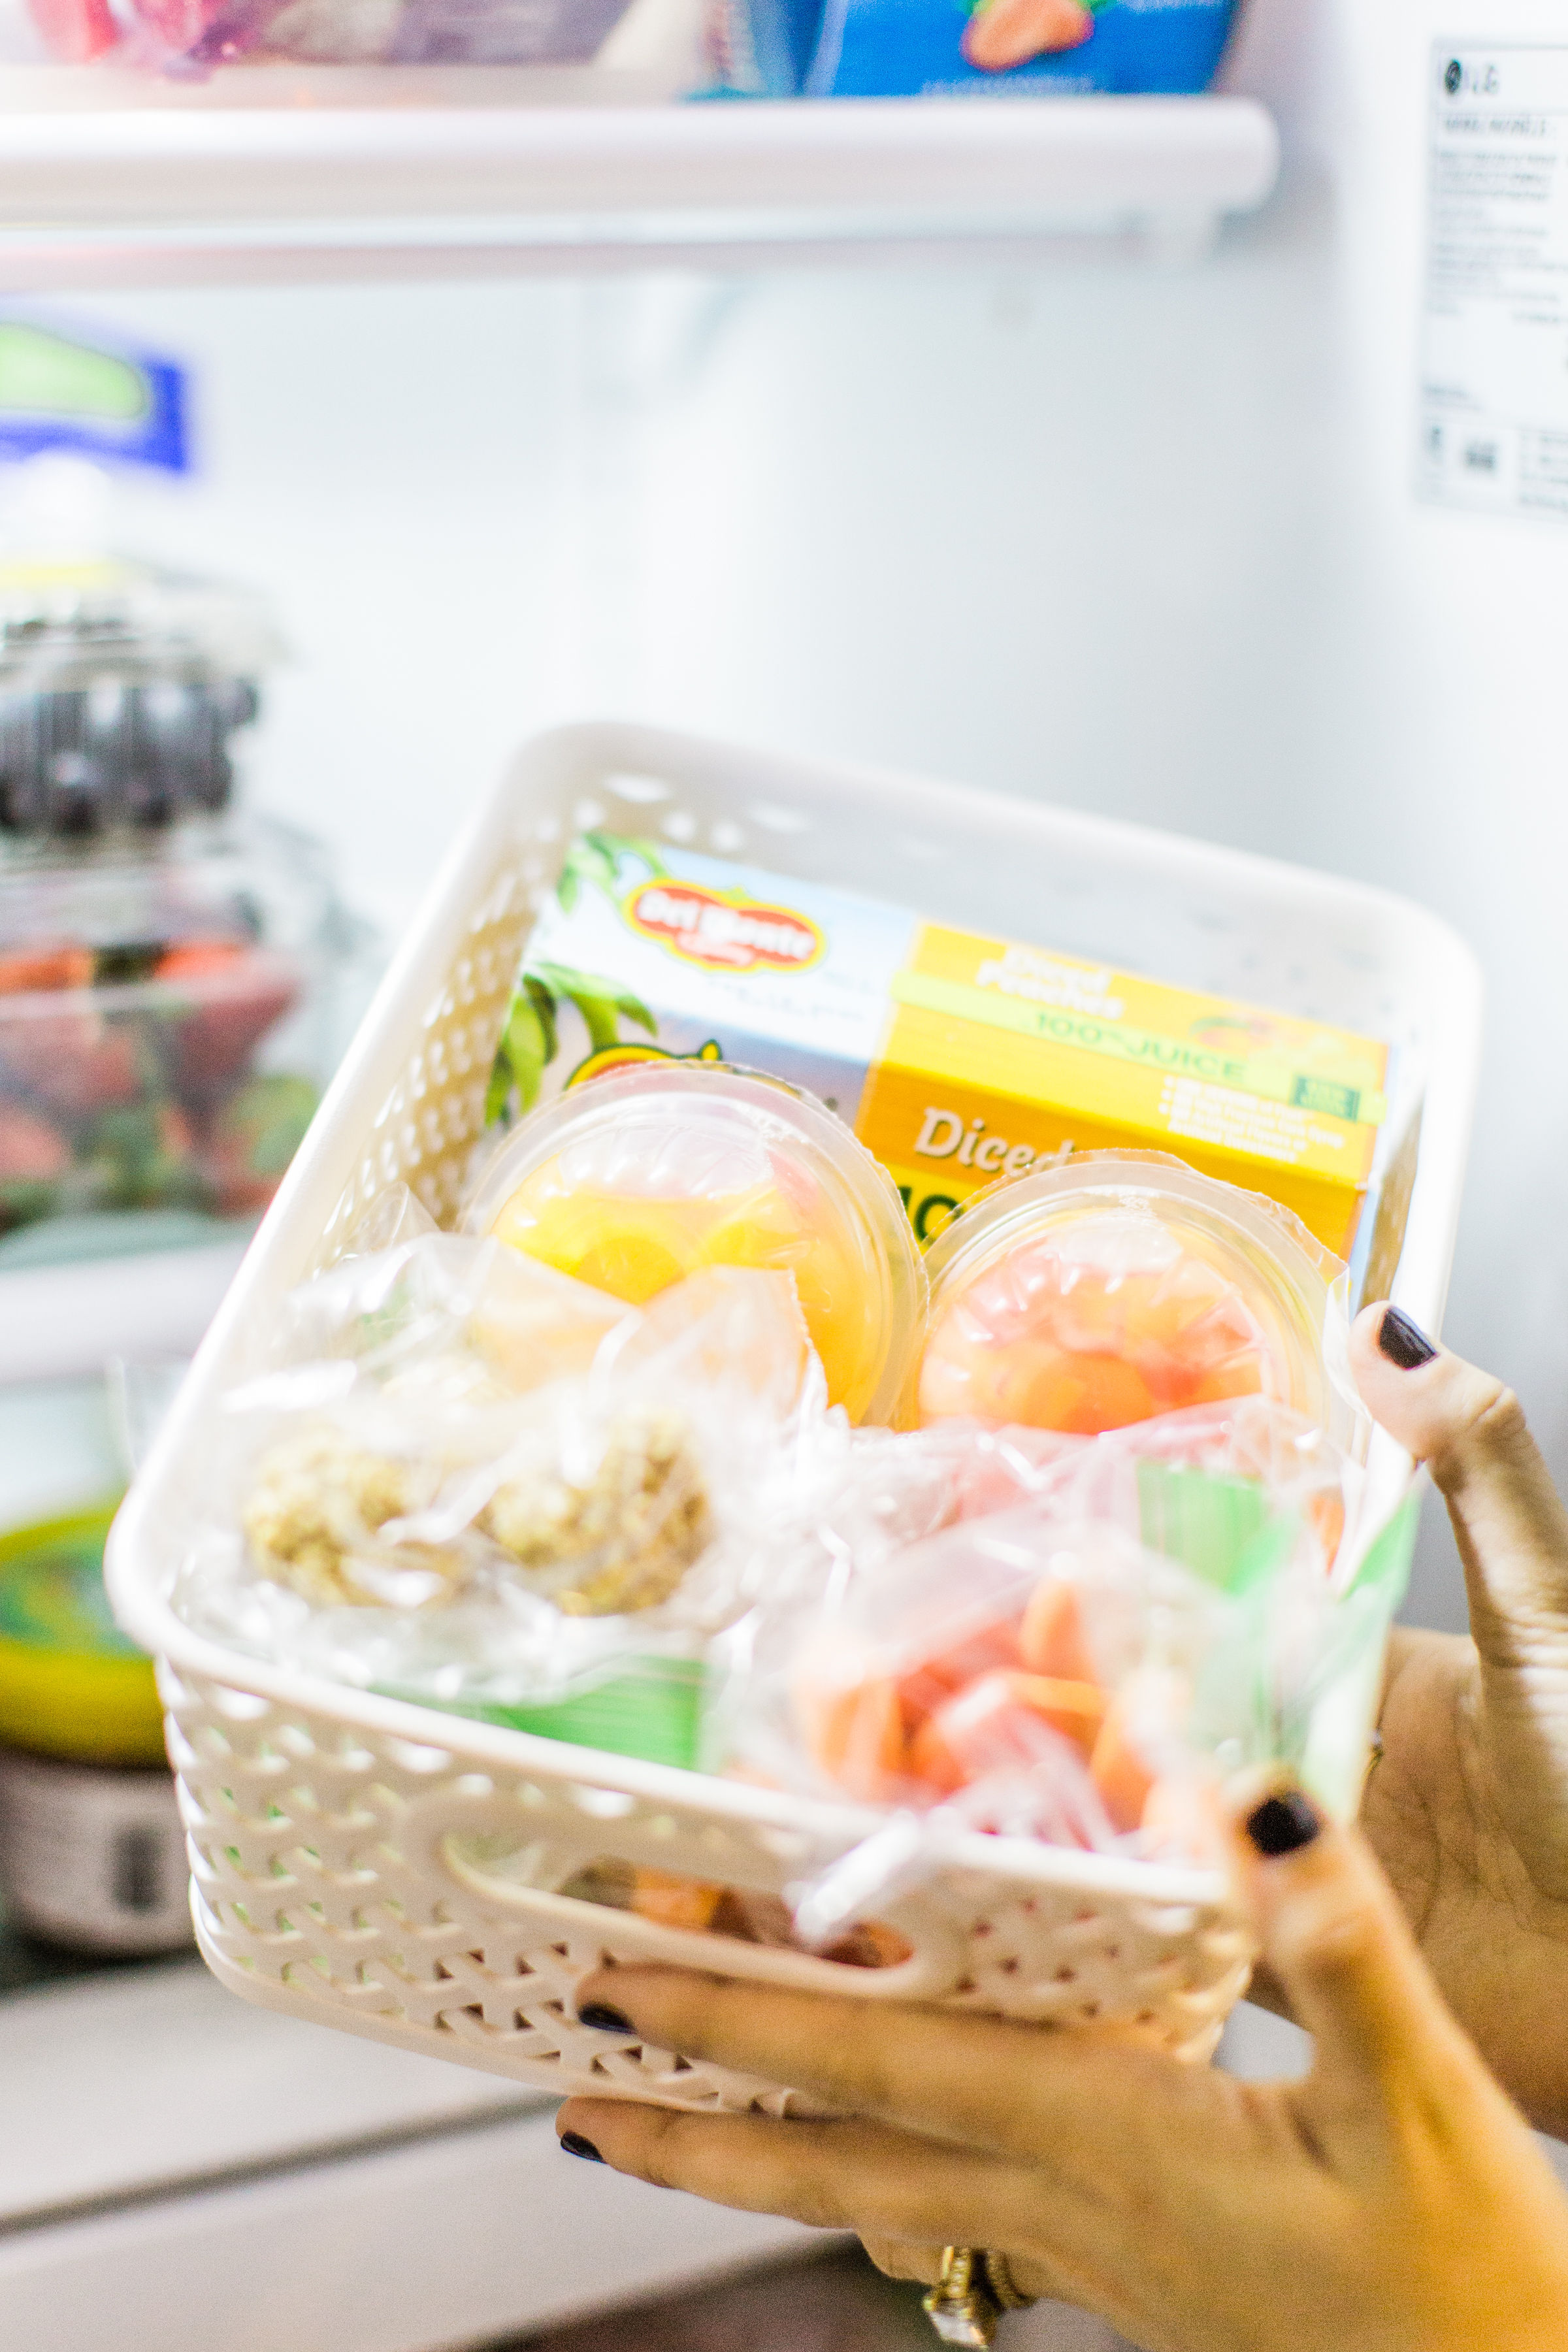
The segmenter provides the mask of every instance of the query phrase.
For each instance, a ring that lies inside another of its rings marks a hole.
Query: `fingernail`
[[[1400,1369],[1415,1370],[1434,1359],[1439,1352],[1415,1323],[1399,1308],[1391,1306],[1385,1308],[1379,1328],[1377,1343],[1381,1352]]]
[[[574,2157],[595,2163],[603,2163],[605,2159],[595,2146],[583,2135],[568,2130],[559,2135],[558,2144],[562,2150]]]
[[[1245,1825],[1247,1834],[1259,1853],[1268,1858],[1278,1858],[1300,1850],[1317,1837],[1322,1827],[1321,1818],[1309,1798],[1297,1789],[1268,1797],[1247,1817]]]
[[[631,2033],[636,2031],[630,2020],[616,2008],[605,2002],[593,2001],[583,2005],[577,2011],[578,2020],[582,2024],[599,2031],[618,2033]]]

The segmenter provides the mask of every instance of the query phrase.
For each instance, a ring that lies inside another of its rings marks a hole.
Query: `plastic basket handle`
[[[885,2000],[938,2000],[953,1989],[965,1970],[965,1943],[961,1930],[931,1906],[907,1899],[896,1906],[896,1924],[916,1948],[908,1958],[884,1969],[869,1968],[705,1931],[677,1928],[619,1909],[522,1883],[461,1850],[463,1843],[489,1835],[534,1846],[549,1876],[563,1876],[593,1857],[636,1860],[666,1871],[689,1866],[691,1856],[636,1834],[633,1822],[587,1821],[563,1838],[558,1814],[544,1822],[507,1794],[447,1791],[412,1808],[398,1827],[405,1858],[442,1876],[490,1914],[538,1924],[541,1942],[568,1938],[620,1960],[650,1959],[737,1978]]]

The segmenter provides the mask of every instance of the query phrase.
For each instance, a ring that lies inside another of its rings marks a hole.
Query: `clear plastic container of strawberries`
[[[352,942],[322,853],[307,836],[236,808],[236,740],[258,717],[260,682],[278,652],[266,611],[246,592],[97,554],[79,560],[16,559],[0,565],[0,1268],[197,1241],[266,1207],[311,1115],[340,1039],[339,984]]]

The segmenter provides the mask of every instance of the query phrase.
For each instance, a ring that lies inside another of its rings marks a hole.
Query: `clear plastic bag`
[[[1401,1494],[1371,1494],[1364,1473],[1309,1415],[1254,1395],[1086,1438],[953,1422],[896,1436],[857,1433],[835,1477],[812,1497],[816,1517],[781,1532],[796,1565],[777,1580],[804,1597],[793,1616],[759,1614],[732,1639],[749,1641],[714,1717],[713,1738],[733,1768],[819,1798],[832,1794],[889,1809],[882,1830],[797,1892],[801,1931],[819,1941],[938,1866],[956,1833],[980,1829],[1110,1853],[1206,1863],[1220,1859],[1214,1792],[1242,1764],[1279,1759],[1300,1768],[1335,1811],[1352,1811],[1364,1759],[1372,1681],[1409,1554],[1414,1509]]]
[[[28,0],[34,22],[53,54],[74,64],[102,58],[189,77],[242,58],[283,58],[311,64],[531,67],[574,75],[604,75],[607,94],[647,99],[679,99],[709,78],[700,58],[701,0]],[[578,80],[571,95],[592,95]]]
[[[420,1231],[421,1214],[405,1200],[384,1206],[364,1246],[292,1296],[276,1339],[276,1363],[226,1398],[231,1441],[212,1467],[205,1532],[179,1573],[175,1604],[198,1630],[311,1671],[610,1748],[692,1761],[709,1642],[758,1600],[757,1515],[787,1514],[848,1430],[828,1408],[789,1276],[775,1272],[711,1267],[636,1310],[493,1241]]]

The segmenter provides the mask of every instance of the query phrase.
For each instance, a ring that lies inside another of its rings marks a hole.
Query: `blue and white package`
[[[765,97],[1019,97],[1096,93],[1192,94],[1206,89],[1217,71],[1237,0],[710,0],[708,47],[726,92]]]
[[[175,474],[187,473],[191,464],[186,372],[174,360],[90,331],[82,334],[58,324],[19,317],[0,317],[0,460],[31,458],[54,450]]]

